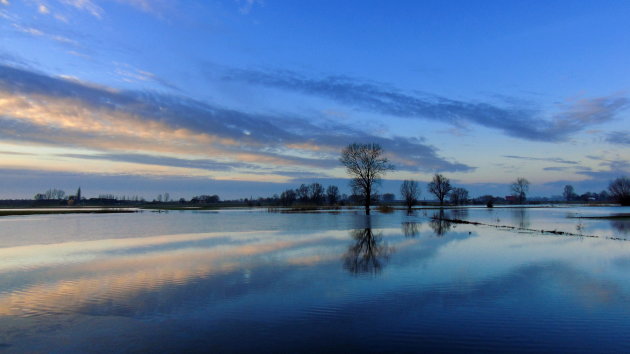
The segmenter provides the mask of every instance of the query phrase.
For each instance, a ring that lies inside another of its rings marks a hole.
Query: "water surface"
[[[131,351],[299,351],[303,352],[359,350],[364,351],[629,351],[630,318],[630,246],[627,219],[581,219],[574,216],[600,216],[630,212],[628,208],[581,208],[468,208],[443,210],[442,217],[517,227],[514,231],[495,227],[451,223],[433,217],[441,211],[432,209],[365,216],[358,211],[298,214],[268,213],[264,210],[187,211],[162,213],[50,215],[0,217],[0,349],[10,352]],[[586,236],[562,236],[532,232],[524,229],[555,229]]]

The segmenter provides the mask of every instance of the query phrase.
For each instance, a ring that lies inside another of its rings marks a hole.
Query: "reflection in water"
[[[419,230],[422,223],[418,222],[402,222],[401,227],[404,236],[407,237],[414,237],[418,235],[419,235],[420,231]]]
[[[351,235],[355,242],[349,248],[343,258],[344,264],[344,268],[354,274],[365,273],[379,273],[388,260],[392,250],[387,245],[383,243],[381,234],[374,234],[371,227],[361,229],[356,229],[351,231]]]
[[[512,210],[512,216],[514,224],[521,228],[529,228],[530,224],[529,214],[528,213],[528,209],[526,208],[515,208],[513,209]]]
[[[444,209],[440,209],[439,213],[435,213],[430,220],[429,225],[433,230],[436,235],[441,237],[449,231],[452,227],[452,222],[448,221],[445,215]]]
[[[456,209],[452,209],[451,212],[451,213],[454,219],[466,220],[468,218],[469,214],[469,209],[467,208],[460,208]]]
[[[610,224],[615,230],[625,235],[626,235],[630,234],[630,220],[611,220]]]

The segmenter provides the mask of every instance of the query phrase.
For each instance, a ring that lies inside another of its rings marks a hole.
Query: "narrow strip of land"
[[[555,230],[535,229],[515,226],[505,225],[490,224],[472,221],[458,219],[438,218],[433,218],[437,220],[459,224],[465,224],[491,227],[501,229],[524,231],[535,233],[548,234],[568,236],[578,237],[599,238],[603,238],[607,239],[616,240],[628,241],[628,239],[619,237],[604,237],[596,235],[592,235]]]

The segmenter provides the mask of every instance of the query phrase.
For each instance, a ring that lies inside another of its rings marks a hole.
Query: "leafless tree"
[[[609,188],[611,196],[614,200],[622,205],[626,206],[630,205],[630,178],[624,176],[616,179],[610,183]]]
[[[323,204],[323,203],[325,199],[325,192],[324,188],[321,184],[317,183],[313,183],[308,187],[309,191],[309,200],[313,203],[318,205]]]
[[[575,198],[575,196],[574,187],[571,185],[565,185],[563,192],[563,196],[567,202],[570,201]]]
[[[406,204],[408,209],[410,209],[416,204],[420,194],[420,191],[418,182],[413,180],[404,180],[400,188],[400,192]]]
[[[521,204],[525,202],[526,198],[526,192],[527,194],[529,188],[529,184],[530,184],[528,180],[522,177],[520,177],[511,185],[511,189],[513,193]]]
[[[439,200],[441,205],[443,205],[444,200],[452,188],[449,179],[440,174],[435,174],[431,182],[429,182],[428,187],[429,192],[435,195]]]
[[[293,204],[297,198],[296,195],[295,191],[293,189],[289,189],[284,191],[283,191],[280,196],[280,201],[283,206],[289,206]]]
[[[358,193],[364,203],[366,215],[370,213],[370,206],[375,193],[375,184],[378,183],[387,171],[393,170],[393,166],[389,163],[388,159],[383,156],[384,152],[380,145],[376,144],[363,144],[353,143],[342,150],[340,161],[346,168],[347,173],[352,176],[351,185],[353,192]]]
[[[303,203],[308,202],[309,198],[309,187],[305,184],[301,184],[299,188],[296,189],[296,195],[298,200]]]
[[[330,205],[334,205],[338,203],[340,198],[339,190],[337,186],[333,185],[329,185],[331,186],[328,186],[326,192],[327,200]]]
[[[451,203],[456,205],[463,204],[467,202],[469,197],[469,192],[464,188],[459,187],[457,188],[453,188],[449,195]]]

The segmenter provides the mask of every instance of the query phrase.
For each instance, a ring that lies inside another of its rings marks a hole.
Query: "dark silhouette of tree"
[[[39,193],[35,195],[34,199],[37,200],[61,200],[65,198],[65,194],[67,194],[62,190],[54,189],[50,189],[43,193]]]
[[[468,203],[469,193],[465,188],[457,187],[459,188],[453,188],[449,195],[451,203],[457,205]]]
[[[82,197],[81,188],[79,187],[76,194],[76,201],[77,203],[81,203]]]
[[[191,202],[194,203],[207,204],[216,203],[220,202],[220,199],[218,195],[199,195],[201,196],[196,196],[191,199]]]
[[[390,203],[395,201],[395,194],[391,193],[384,193],[381,198],[382,201],[386,203]]]
[[[436,235],[440,237],[447,233],[452,227],[452,222],[447,220],[443,209],[440,208],[439,213],[435,213],[431,218],[429,222],[429,225],[432,229]]]
[[[393,170],[393,165],[390,164],[387,158],[383,157],[383,149],[377,144],[363,144],[353,143],[342,150],[340,161],[346,168],[347,173],[352,176],[351,185],[353,192],[361,196],[365,209],[366,214],[370,214],[370,206],[375,193],[375,186],[387,171]]]
[[[418,199],[420,195],[420,190],[418,182],[413,180],[404,180],[400,188],[400,192],[405,204],[409,210],[416,204]]]
[[[281,193],[280,197],[280,203],[284,206],[291,206],[296,200],[297,199],[295,191],[292,189],[288,189]]]
[[[336,205],[339,201],[340,200],[340,196],[338,187],[334,185],[331,185],[327,187],[326,192],[326,197],[329,205]]]
[[[304,203],[308,202],[309,198],[309,188],[306,184],[301,184],[296,190],[296,194],[297,198],[300,202]]]
[[[527,194],[529,188],[529,184],[530,184],[528,180],[522,177],[518,177],[516,181],[512,183],[511,188],[511,190],[513,194],[517,199],[520,204],[524,203],[526,199],[526,192]]]
[[[443,205],[444,200],[452,188],[449,179],[440,174],[434,174],[432,181],[428,183],[428,188],[429,192],[433,194],[437,197],[440,202],[440,205]]]
[[[323,204],[325,200],[325,192],[324,188],[321,184],[317,183],[312,183],[309,187],[309,193],[308,191],[309,196],[309,200],[313,203],[319,205]]]
[[[630,206],[630,178],[624,176],[616,179],[609,184],[609,188],[610,194],[613,200],[619,203],[624,206]]]
[[[376,273],[380,272],[388,260],[392,250],[383,243],[381,234],[373,234],[372,227],[368,227],[361,229],[356,229],[350,232],[354,241],[344,256],[344,268],[354,274],[365,273]]]
[[[563,192],[563,196],[567,202],[571,201],[575,199],[576,195],[574,191],[574,187],[571,185],[565,185]]]

